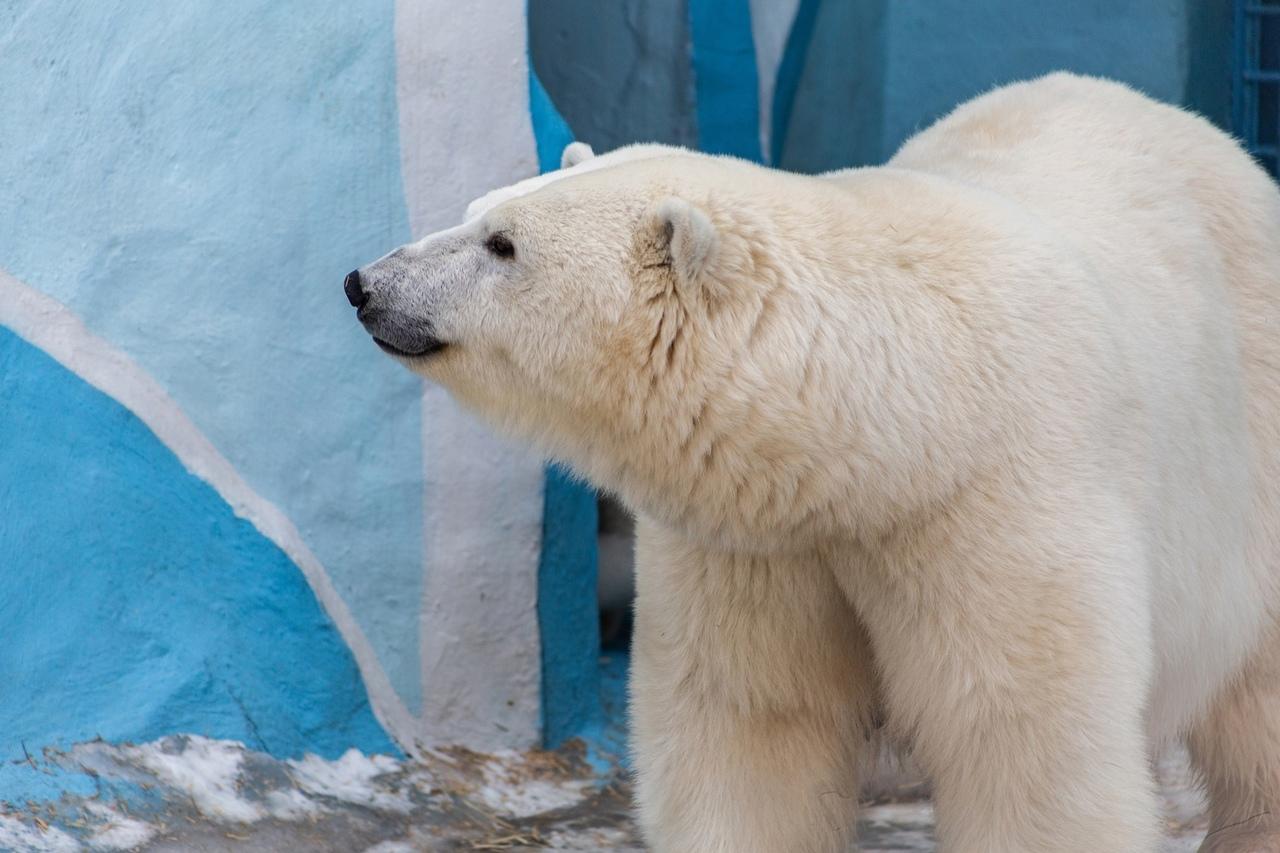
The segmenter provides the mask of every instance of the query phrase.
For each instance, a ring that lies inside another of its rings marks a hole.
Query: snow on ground
[[[84,804],[84,811],[95,819],[94,828],[87,839],[87,846],[94,851],[127,851],[142,848],[156,833],[156,828],[146,822],[139,820],[103,803],[90,801]]]
[[[194,735],[179,739],[168,738],[141,746],[125,746],[120,749],[124,759],[154,773],[159,782],[188,796],[199,811],[208,816],[235,822],[251,822],[263,818],[266,811],[259,805],[245,799],[240,788],[242,768],[246,748],[240,743],[214,740]]]
[[[383,755],[367,756],[354,749],[350,749],[336,761],[326,761],[314,755],[307,755],[303,759],[289,762],[292,777],[302,792],[312,797],[326,797],[334,800],[405,813],[412,811],[413,807],[406,790],[376,783],[381,778],[387,778],[401,770],[401,764],[396,759]]]
[[[495,812],[516,817],[527,817],[572,806],[582,801],[594,783],[588,779],[566,779],[562,775],[554,776],[530,774],[527,759],[522,753],[506,750],[485,757],[480,766],[483,783],[475,792],[482,803]]]
[[[4,853],[77,853],[81,851],[144,851],[148,853],[212,853],[216,851],[318,851],[324,853],[415,853],[419,851],[539,849],[641,853],[630,815],[629,795],[624,778],[599,779],[576,752],[503,752],[487,756],[455,749],[414,761],[350,751],[331,761],[312,755],[282,762],[234,742],[191,736],[173,736],[143,745],[82,744],[65,753],[47,753],[41,772],[88,775],[99,793],[89,797],[66,797],[55,803],[0,804],[0,850]],[[933,815],[927,801],[892,797],[862,807],[858,830],[864,853],[933,851]],[[1168,840],[1161,853],[1192,853],[1205,832],[1202,797],[1196,792],[1183,755],[1162,758],[1157,767],[1165,793]]]
[[[384,841],[367,849],[362,853],[416,853],[415,849],[407,842],[399,841]]]
[[[546,846],[552,822],[543,819],[548,812],[563,812],[576,826],[564,838],[599,827],[630,838],[623,797],[574,756],[540,752],[482,755],[461,750],[432,753],[420,762],[350,750],[334,760],[311,755],[284,761],[250,750],[240,743],[182,734],[139,745],[90,742],[61,753],[49,752],[34,771],[56,778],[90,777],[98,793],[89,797],[65,797],[55,803],[0,803],[0,853],[71,853],[75,851],[316,851],[387,853],[444,849],[512,849],[522,846]]]
[[[72,853],[86,849],[73,838],[55,827],[46,825],[42,826],[34,822],[28,823],[12,817],[0,815],[0,849],[10,853]]]

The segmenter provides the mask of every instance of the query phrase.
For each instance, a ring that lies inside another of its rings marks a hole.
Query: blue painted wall
[[[365,630],[398,692],[414,707],[420,699],[417,628],[422,585],[420,386],[405,370],[376,354],[338,292],[343,273],[409,238],[397,141],[393,3],[326,4],[322,12],[302,0],[255,0],[243,3],[185,0],[165,5],[101,2],[72,4],[9,3],[0,12],[0,91],[5,92],[0,148],[0,267],[62,302],[154,376],[257,491],[279,506],[298,526]]]
[[[352,745],[368,751],[396,752],[372,714],[352,657],[294,564],[248,522],[234,516],[219,494],[189,473],[136,417],[12,333],[0,328],[0,544],[5,592],[0,598],[4,642],[0,660],[4,723],[0,730],[0,800],[22,801],[31,783],[12,765],[24,752],[96,738],[147,740],[178,731],[234,739],[279,756],[300,756],[305,750],[334,758]]]
[[[818,19],[796,91],[781,166],[807,172],[882,162],[908,137],[961,102],[997,85],[1062,69],[1119,79],[1167,102],[1186,104],[1225,124],[1229,109],[1229,3],[1197,0],[1120,0],[1116,2],[1028,3],[1017,0],[820,0]]]
[[[556,466],[548,467],[544,490],[544,520],[538,574],[538,617],[541,646],[542,725],[544,745],[557,747],[569,738],[586,733],[601,723],[601,679],[597,661],[600,653],[599,615],[596,605],[597,507],[595,491]],[[530,70],[530,108],[541,172],[558,170],[563,149],[575,137],[551,101],[537,74]]]
[[[1036,76],[1062,68],[1124,80],[1157,98],[1177,103],[1185,94],[1191,0],[1123,0],[1119,2],[1027,3],[1016,0],[990,0],[980,3],[948,0],[900,0],[889,3],[884,36],[888,43],[885,84],[887,105],[881,139],[883,152],[888,153],[920,127],[971,96],[1005,82]]]
[[[531,62],[575,137],[604,152],[640,140],[696,147],[698,137],[693,70],[689,59],[690,37],[687,0],[613,0],[604,4],[590,0],[535,0],[529,4],[529,45]]]
[[[828,0],[805,0],[803,11],[813,17],[812,32],[789,42],[781,71],[786,72],[786,85],[778,87],[774,113],[787,112],[790,121],[775,126],[776,165],[796,172],[818,172],[843,166],[876,163],[883,160],[882,134],[889,103],[900,95],[886,86],[888,52],[885,34],[890,0],[858,0],[854,2],[832,2]]]
[[[771,163],[775,165],[784,161],[786,140],[793,121],[796,95],[809,58],[809,53],[819,14],[824,4],[819,0],[800,0],[786,39],[782,57],[777,70],[771,116],[770,135],[772,140]]]
[[[803,173],[882,162],[910,135],[964,100],[999,84],[1064,69],[1122,79],[1162,99],[1191,106],[1225,127],[1230,113],[1231,3],[1196,0],[1130,0],[1043,4],[1004,0],[801,0],[776,80],[771,127],[775,164]],[[532,58],[551,95],[577,135],[605,150],[633,141],[667,141],[758,158],[753,131],[755,66],[751,53],[749,9],[743,0],[684,0],[676,9],[665,3],[648,11],[623,2],[600,12],[591,0],[554,0],[531,7]],[[672,114],[682,84],[693,89],[681,113]],[[661,38],[650,31],[659,16],[673,21]],[[662,113],[653,112],[654,101],[665,104]]]
[[[691,40],[691,54],[695,87],[700,149],[711,153],[732,155],[755,161],[760,161],[758,85],[749,6],[747,0],[688,0]]]
[[[596,557],[597,499],[594,491],[555,466],[548,469],[544,497],[543,547],[539,567],[538,616],[541,636],[543,737],[546,747],[557,747],[569,738],[594,730],[602,721],[602,680],[598,662],[601,650],[596,585]]]

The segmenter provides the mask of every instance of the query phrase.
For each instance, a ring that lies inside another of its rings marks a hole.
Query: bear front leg
[[[673,532],[642,520],[638,528],[636,622],[631,674],[632,736],[640,824],[649,848],[658,853],[842,853],[851,850],[858,790],[857,764],[867,748],[869,722],[877,694],[864,630],[826,568],[813,558],[729,555],[706,550]]]
[[[912,753],[933,782],[938,850],[950,853],[1062,853],[1081,851],[1140,853],[1155,850],[1159,837],[1158,812],[1146,741],[1144,712],[1152,655],[1142,553],[1115,523],[1122,510],[1098,500],[1084,518],[1016,511],[955,512],[924,527],[894,534],[839,575],[867,628],[881,671],[881,685],[892,731],[911,741]],[[1065,498],[1053,509],[1067,513]]]

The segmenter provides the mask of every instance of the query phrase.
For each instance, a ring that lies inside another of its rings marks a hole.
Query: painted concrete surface
[[[114,3],[8,3],[0,13],[0,87],[7,93],[0,156],[0,220],[6,224],[0,264],[34,288],[57,299],[155,378],[240,474],[299,529],[368,637],[397,694],[415,708],[420,698],[417,626],[421,581],[421,430],[418,382],[377,353],[349,315],[337,287],[344,271],[408,237],[396,136],[392,7],[388,3],[333,5],[322,14],[299,2],[215,3],[196,0],[158,12],[151,6]]]
[[[422,389],[422,469],[426,498],[420,637],[424,706],[413,737],[427,743],[455,743],[477,748],[537,745],[542,733],[537,582],[542,530],[544,476],[541,461],[524,449],[498,437],[433,385]],[[447,0],[395,0],[395,42],[397,109],[405,202],[416,238],[459,223],[469,202],[489,190],[538,174],[538,154],[529,105],[530,89],[524,0],[503,0],[475,5],[464,16]],[[365,261],[393,247],[390,243]]]
[[[692,39],[691,50],[695,87],[700,150],[718,154],[728,154],[755,161],[762,160],[761,148],[755,39],[747,0],[688,0],[688,12]]]
[[[906,138],[965,100],[998,85],[1062,69],[1120,79],[1161,100],[1188,105],[1223,123],[1229,106],[1229,3],[1202,3],[1195,0],[1126,0],[1119,2],[1032,4],[1011,0],[861,0],[849,3],[820,0],[816,25],[796,93],[781,166],[806,173],[883,162]]]
[[[368,704],[403,748],[442,742],[480,746],[537,744],[543,733],[537,584],[544,527],[541,461],[501,440],[377,351],[351,317],[338,286],[343,272],[422,232],[456,222],[474,195],[537,172],[523,2],[493,3],[466,17],[446,3],[357,4],[316,13],[295,3],[219,4],[197,0],[158,16],[145,7],[87,3],[77,15],[38,1],[0,9],[0,83],[9,94],[0,155],[0,263],[24,280],[0,273],[0,322],[105,393],[152,431],[151,444],[180,460],[147,488],[158,494],[213,487],[201,533],[230,537],[222,516],[249,521],[262,540],[264,573],[282,554],[311,604],[282,597],[274,606],[334,623],[343,661],[359,665],[344,694],[322,697],[339,719]],[[99,549],[93,574],[70,574],[22,602],[32,636],[108,573],[133,567],[131,548],[190,549],[184,576],[198,598],[201,572],[238,569],[222,549],[157,515],[156,527],[134,530],[134,544],[98,540],[91,524],[67,531],[66,548]],[[196,666],[220,629],[223,645],[292,673],[328,673],[327,644],[271,646],[272,632],[227,623],[186,650],[179,634],[168,638],[172,662]],[[160,721],[262,743],[223,725],[219,703],[192,701],[101,730],[112,738],[154,736]],[[45,697],[66,712],[30,734],[33,748],[86,734],[101,714],[57,689],[56,674],[31,670],[27,681],[54,686]],[[329,752],[340,744],[392,747],[350,718],[323,737],[267,737],[265,746],[286,756],[303,747]],[[15,492],[30,492],[30,517],[102,513],[102,502],[72,492],[60,507],[40,484],[10,483]],[[117,663],[162,695],[170,688],[143,660],[124,652]],[[37,474],[16,455],[19,441],[0,442],[0,459],[25,477]],[[299,696],[300,708],[272,705],[269,727],[315,711]],[[276,702],[269,685],[245,678],[243,702]],[[40,660],[9,643],[0,668]],[[22,414],[3,413],[0,438],[23,426]],[[95,699],[127,702],[107,678]],[[82,629],[123,644],[109,626]],[[152,542],[189,534],[189,543]]]
[[[773,140],[774,117],[774,103],[784,58],[793,27],[801,7],[801,0],[749,0],[749,15],[756,64],[757,96],[759,119],[759,143],[763,162],[775,163]]]
[[[177,730],[238,739],[276,755],[299,756],[308,751],[335,758],[353,744],[367,750],[396,750],[371,712],[352,655],[290,558],[248,522],[235,516],[218,492],[196,477],[134,415],[16,335],[0,328],[0,403],[6,416],[5,451],[0,457],[0,553],[5,554],[5,595],[0,600],[6,652],[0,658],[0,680],[5,686],[5,723],[0,735],[0,799],[21,800],[32,795],[31,778],[19,773],[27,749],[104,738],[153,738]]]
[[[1179,104],[1186,92],[1189,31],[1188,9],[1196,0],[1126,0],[1119,2],[1030,4],[1016,0],[975,3],[958,0],[896,0],[887,6],[886,110],[881,140],[883,153],[893,151],[912,133],[967,98],[1005,82],[1037,76],[1062,68],[1124,80],[1155,98]]]
[[[884,30],[889,0],[864,0],[848,3],[813,0],[803,10],[812,17],[808,37],[789,45],[786,86],[778,89],[782,99],[775,108],[786,113],[787,122],[775,128],[775,165],[790,171],[813,173],[841,167],[880,162],[883,158],[881,141],[886,99],[897,94],[885,89],[887,46]]]
[[[373,710],[388,731],[406,730],[409,715],[397,698],[371,646],[329,578],[290,520],[274,505],[255,492],[228,461],[186,415],[168,393],[130,357],[93,333],[64,305],[0,271],[0,327],[11,331],[139,420],[163,446],[179,460],[187,472],[216,491],[230,512],[250,523],[293,562],[352,653],[373,701]],[[7,486],[18,496],[23,513],[69,512],[76,504],[63,495],[54,507],[21,500],[23,484],[13,480]],[[4,654],[20,661],[27,650],[21,645],[5,645]],[[70,695],[67,706],[79,708],[93,721],[96,709],[78,702]],[[4,408],[5,422],[19,422],[25,413]],[[53,608],[53,602],[40,600],[33,603],[39,615]],[[60,695],[56,689],[62,682],[46,674],[51,695]],[[114,556],[109,550],[94,554],[101,563],[109,564]],[[50,739],[61,739],[64,735],[56,730],[47,733]],[[102,612],[110,630],[113,613]],[[0,451],[19,446],[14,442],[0,445]],[[115,699],[126,703],[131,698],[123,695]],[[130,543],[134,555],[138,543]],[[357,683],[352,690],[363,692]],[[15,713],[25,713],[20,705]],[[62,413],[72,419],[75,413]]]
[[[597,595],[597,505],[595,492],[555,466],[547,474],[544,496],[543,545],[538,575],[538,605],[542,674],[542,743],[549,747],[558,747],[568,739],[597,729],[604,724],[602,701],[600,618]]]
[[[696,147],[698,134],[687,0],[617,0],[605,4],[590,0],[532,0],[529,11],[529,47],[532,66],[577,138],[604,152],[639,140]]]
[[[555,103],[577,137],[603,152],[634,142],[661,142],[761,159],[768,154],[773,125],[772,106],[778,70],[800,0],[664,0],[643,3],[634,0],[603,5],[586,0],[538,0],[530,9],[530,49],[532,62]]]
[[[597,500],[594,489],[553,464],[546,471],[543,494],[543,522],[537,580],[537,612],[541,665],[541,744],[547,747],[557,747],[572,737],[598,730],[604,725],[600,660],[599,610],[597,604],[598,525]],[[541,173],[557,171],[564,148],[575,138],[536,73],[530,70],[530,111]]]

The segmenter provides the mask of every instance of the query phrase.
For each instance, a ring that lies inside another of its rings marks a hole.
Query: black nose
[[[351,305],[357,309],[361,307],[367,302],[368,296],[362,287],[360,274],[358,270],[353,270],[344,278],[344,292]]]

